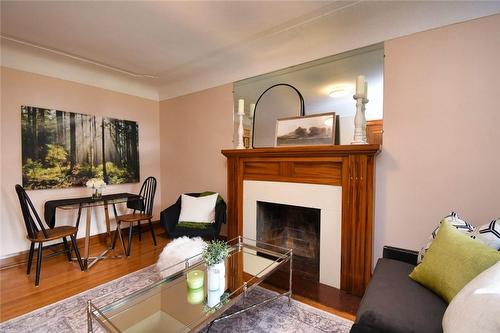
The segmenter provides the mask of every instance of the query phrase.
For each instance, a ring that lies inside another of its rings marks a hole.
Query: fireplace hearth
[[[304,279],[314,282],[319,282],[320,270],[320,209],[275,203],[261,201],[257,201],[256,228],[257,240],[266,243],[287,248],[292,248],[294,252],[294,275],[299,275]]]

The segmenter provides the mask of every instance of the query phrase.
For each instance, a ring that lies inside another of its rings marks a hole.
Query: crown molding
[[[361,1],[339,9],[325,12],[314,18],[309,16],[301,23],[295,21],[290,28],[277,30],[231,47],[225,50],[191,62],[189,67],[178,70],[169,81],[159,87],[159,99],[164,100],[229,83],[249,78],[333,55],[421,32],[500,13],[500,2],[477,2],[473,1],[453,2],[417,1],[405,2]]]
[[[103,68],[94,64],[78,61],[59,54],[10,41],[2,38],[1,42],[0,61],[0,66],[56,78],[79,83],[113,91],[130,95],[155,101],[159,101],[158,89],[154,85],[146,83],[122,73],[119,73],[113,70]]]

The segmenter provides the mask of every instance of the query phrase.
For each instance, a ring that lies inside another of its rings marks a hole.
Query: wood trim
[[[246,158],[243,166],[243,178],[246,180],[261,180],[290,182],[320,184],[340,185],[341,181],[341,169],[342,157],[314,157],[306,158],[298,157],[294,158],[286,157],[280,157],[278,158]]]
[[[381,120],[375,120],[367,121],[366,133],[367,137],[367,142],[371,144],[378,144],[382,145],[383,141],[383,120],[379,119]]]
[[[370,277],[372,260],[373,212],[373,171],[373,157],[361,155],[347,157],[345,163],[348,177],[345,177],[343,185],[343,196],[342,209],[343,213],[342,228],[341,260],[342,264],[341,275],[341,289],[349,291],[357,295],[362,295],[369,281]]]
[[[17,253],[8,257],[0,259],[0,270],[6,269],[15,266],[21,265],[27,263],[27,257],[30,250],[26,250]],[[106,243],[109,239],[106,231],[102,233],[90,236],[90,243]],[[63,250],[62,240],[61,243],[54,244],[45,246],[44,249],[48,248],[52,251],[49,255]],[[80,250],[84,247],[85,237],[77,239],[77,244]],[[149,234],[149,227],[143,224],[141,227],[142,232]],[[159,220],[152,222],[155,229],[159,228],[161,225]]]
[[[362,295],[370,279],[372,260],[373,219],[374,211],[374,163],[376,154],[380,152],[380,144],[369,144],[365,145],[343,145],[266,148],[242,150],[221,150],[228,159],[227,187],[228,191],[228,238],[231,239],[243,234],[243,180],[277,181],[335,185],[342,186],[342,210],[341,271],[341,289],[356,295]]]
[[[228,149],[222,150],[222,154],[227,157],[263,157],[267,156],[274,157],[303,157],[340,156],[346,156],[354,154],[376,154],[380,149],[380,144],[364,144],[362,145],[335,145],[313,146],[289,147],[255,148],[257,149]]]

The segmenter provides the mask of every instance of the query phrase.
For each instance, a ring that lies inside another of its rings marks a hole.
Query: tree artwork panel
[[[139,182],[138,126],[137,122],[62,111],[28,106],[21,106],[22,146],[22,164],[23,186],[27,189],[65,188],[75,186],[84,186],[89,178],[101,178],[108,184],[118,184]]]

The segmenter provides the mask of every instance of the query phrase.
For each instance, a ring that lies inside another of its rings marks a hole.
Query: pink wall
[[[500,14],[391,40],[385,43],[384,112],[384,146],[377,165],[375,246],[375,256],[380,255],[383,244],[418,249],[443,216],[454,210],[474,224],[483,224],[500,215],[500,112],[495,100],[500,92]]]
[[[377,163],[376,209],[374,256],[379,257],[384,244],[418,249],[441,218],[451,210],[456,210],[475,224],[483,224],[500,214],[500,130],[500,113],[493,102],[500,88],[499,43],[492,42],[500,39],[500,14],[387,41],[385,45],[384,146]],[[0,182],[2,195],[0,256],[25,248],[24,233],[12,185],[21,181],[20,164],[20,128],[19,105],[28,104],[78,112],[107,115],[140,121],[141,174],[161,177],[156,211],[173,203],[181,192],[215,190],[226,196],[226,161],[219,150],[232,147],[233,121],[233,105],[231,84],[164,101],[159,103],[88,86],[3,68],[2,75],[1,147]],[[79,195],[80,189],[35,191],[31,194],[39,206],[48,198]],[[116,186],[117,190],[137,190],[137,185]]]
[[[72,82],[2,67],[1,72],[1,161],[0,165],[1,179],[0,225],[1,229],[0,242],[0,257],[28,249],[29,245],[25,237],[26,233],[17,197],[13,185],[22,182],[21,167],[21,142],[20,105],[29,105],[74,112],[107,116],[137,121],[139,125],[139,145],[141,181],[151,175],[160,180],[160,163],[159,110],[158,102]],[[52,199],[89,195],[87,188],[69,188],[67,189],[37,190],[28,192],[39,213],[43,215],[43,202]],[[108,186],[105,192],[139,192],[140,183]],[[74,212],[58,212],[58,223],[74,223]],[[156,219],[158,217],[161,204],[161,192],[158,188],[156,199],[155,210]],[[103,232],[103,223],[92,227],[92,233]],[[80,236],[83,236],[84,228],[80,228]],[[99,210],[99,216],[94,221],[102,217]]]
[[[374,258],[381,257],[383,244],[418,249],[442,217],[455,209],[474,224],[483,224],[500,214],[500,175],[498,169],[500,162],[500,114],[490,99],[498,94],[500,83],[498,60],[500,44],[491,42],[499,39],[500,15],[496,15],[387,41],[385,45],[384,92],[384,147],[377,161]],[[181,192],[201,190],[210,187],[225,194],[225,161],[219,152],[221,148],[232,147],[232,95],[230,85],[160,102],[160,113],[162,149],[162,194],[164,207],[173,202]],[[193,137],[186,141],[185,127],[193,128]]]
[[[232,148],[233,122],[233,107],[232,84],[218,87],[160,102],[161,154],[162,206],[167,207],[176,201],[179,195],[186,192],[198,192],[206,190],[217,191],[226,199],[226,159],[221,153],[221,149]]]

